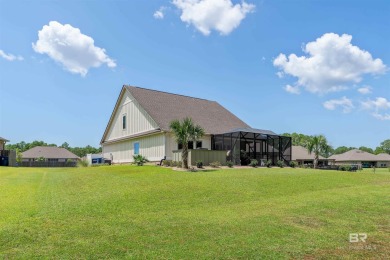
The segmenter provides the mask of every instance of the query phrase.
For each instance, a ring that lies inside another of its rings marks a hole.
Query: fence
[[[208,150],[202,149],[195,149],[193,150],[188,150],[188,164],[193,166],[196,165],[196,161],[202,161],[204,165],[208,166],[211,162],[219,161],[222,165],[226,164],[226,157],[227,151]],[[173,152],[173,161],[181,161],[181,150],[176,150],[174,151]]]
[[[46,161],[23,161],[20,166],[23,167],[75,167],[77,166],[77,162],[64,162]]]

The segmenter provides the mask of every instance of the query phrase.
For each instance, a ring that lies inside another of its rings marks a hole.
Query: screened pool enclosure
[[[287,166],[291,160],[291,138],[289,137],[278,135],[271,131],[249,128],[237,128],[227,133],[221,134],[213,135],[211,140],[212,150],[223,150],[227,151],[227,160],[231,161],[236,165],[248,165],[252,159],[256,159],[259,163],[260,166],[265,166],[266,161],[270,160],[274,166],[278,160],[283,161]]]

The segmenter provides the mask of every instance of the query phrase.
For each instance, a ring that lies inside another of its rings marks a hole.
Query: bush
[[[163,160],[163,164],[162,162],[163,166],[169,167],[174,165],[171,165],[174,163],[170,160]]]
[[[272,161],[271,160],[267,160],[265,163],[266,167],[270,168],[272,165]]]
[[[79,167],[88,167],[89,165],[88,161],[85,159],[81,160],[78,160],[77,165]]]
[[[145,163],[150,161],[148,160],[147,159],[147,158],[139,154],[137,155],[133,155],[134,162],[132,163],[135,164],[138,166],[143,166],[144,164]]]
[[[182,162],[180,161],[176,161],[175,164],[176,162],[175,167],[179,168],[182,168]]]
[[[293,168],[297,167],[297,162],[293,161],[289,161],[291,162],[289,164],[291,168]]]
[[[201,160],[199,160],[195,162],[198,169],[199,168],[203,168],[203,161]]]
[[[218,161],[216,161],[209,164],[209,166],[211,166],[213,168],[219,168],[221,165],[222,164]]]
[[[338,169],[341,171],[350,171],[351,170],[351,166],[349,165],[340,165]]]
[[[276,164],[278,165],[276,166],[280,166],[278,167],[283,168],[285,166],[284,161],[280,160],[278,160]]]
[[[234,164],[233,162],[229,160],[229,161],[226,162],[226,164],[229,168],[233,168]]]
[[[253,167],[257,167],[258,165],[258,160],[254,159],[251,159],[250,163],[248,164]]]

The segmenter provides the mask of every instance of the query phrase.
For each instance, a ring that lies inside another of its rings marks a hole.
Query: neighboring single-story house
[[[5,146],[6,142],[8,142],[10,141],[4,138],[0,137],[0,150],[5,150]]]
[[[7,139],[0,137],[0,166],[16,166],[16,151],[12,150],[5,150],[5,148],[6,142],[10,142]]]
[[[225,150],[229,158],[237,164],[243,164],[243,156],[260,160],[271,160],[274,164],[278,160],[284,160],[287,164],[291,159],[291,138],[277,135],[271,131],[254,129],[233,114],[218,103],[214,101],[175,94],[160,91],[129,86],[123,86],[104,133],[101,142],[104,158],[111,159],[115,163],[128,163],[133,161],[133,155],[140,154],[147,157],[151,161],[159,161],[164,158],[172,161],[174,151],[181,149],[181,144],[176,143],[168,125],[174,120],[181,120],[187,117],[191,118],[195,124],[199,124],[205,131],[206,135],[195,143],[189,143],[189,149]]]
[[[390,154],[385,153],[381,153],[376,155],[377,161],[376,167],[382,167],[380,168],[386,167],[390,167]]]
[[[342,154],[332,155],[329,159],[334,159],[336,165],[342,165],[346,164],[350,165],[355,164],[363,168],[367,168],[375,166],[376,167],[389,167],[390,165],[390,155],[386,154],[380,154],[376,155],[363,151],[357,149],[353,149]]]
[[[309,153],[307,149],[305,147],[299,146],[292,146],[292,161],[294,161],[298,163],[298,165],[307,165],[314,164],[314,160],[315,156],[314,153]],[[320,166],[333,165],[334,163],[334,159],[329,159],[319,155],[319,159],[318,164]]]
[[[38,158],[44,158],[44,161],[51,162],[66,162],[68,161],[75,162],[80,159],[79,157],[71,152],[64,148],[56,147],[42,146],[38,146],[30,149],[22,153],[22,161],[25,162],[32,162],[37,161]]]

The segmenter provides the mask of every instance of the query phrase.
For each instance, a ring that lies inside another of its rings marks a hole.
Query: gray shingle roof
[[[235,128],[247,128],[251,127],[222,106],[218,102],[208,100],[153,90],[130,86],[124,86],[137,101],[141,106],[153,119],[163,131],[170,131],[169,126],[171,121],[178,119],[180,120],[186,117],[190,117],[194,122],[204,128],[206,133],[211,134],[218,134],[228,132]]]
[[[309,154],[307,149],[301,146],[292,146],[292,160],[314,160],[315,155],[314,154],[314,153]],[[319,159],[322,160],[327,159],[320,155],[319,154]]]
[[[47,159],[79,159],[79,157],[71,152],[64,148],[54,147],[48,147],[39,146],[32,148],[22,153],[22,157],[25,158],[36,158],[43,157]]]
[[[0,141],[3,141],[8,142],[10,141],[4,138],[0,137]]]
[[[333,155],[329,158],[337,160],[335,161],[378,161],[378,157],[376,155],[363,151],[357,149],[353,149],[342,154]]]
[[[390,154],[384,153],[379,153],[381,154],[377,154],[376,157],[378,161],[390,161]]]

